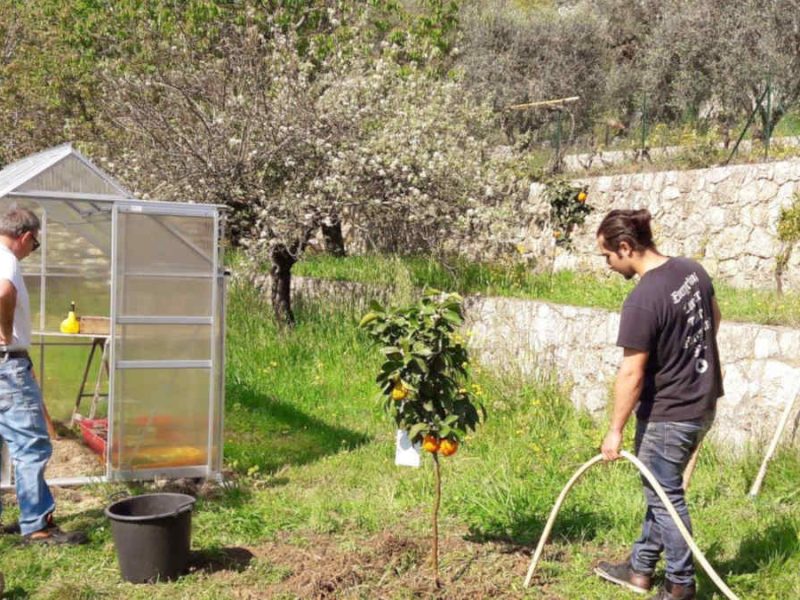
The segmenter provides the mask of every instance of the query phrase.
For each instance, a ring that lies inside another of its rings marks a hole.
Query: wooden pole
[[[788,401],[780,420],[779,424],[766,453],[756,477],[749,492],[751,498],[757,496],[759,492],[766,474],[768,464],[776,450],[781,437],[789,420],[790,415],[800,394],[798,394],[792,400]]]
[[[551,106],[556,106],[570,103],[578,101],[581,98],[578,96],[564,98],[528,103],[507,106],[505,110],[522,110],[532,108]]]

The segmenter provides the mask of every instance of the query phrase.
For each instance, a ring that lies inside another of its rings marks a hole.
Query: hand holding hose
[[[610,428],[605,437],[600,450],[603,456],[603,460],[608,461],[614,461],[620,458],[620,452],[622,441],[622,432]]]

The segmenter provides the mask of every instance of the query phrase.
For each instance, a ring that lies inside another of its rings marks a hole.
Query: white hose
[[[737,596],[731,591],[710,565],[690,535],[669,499],[661,486],[652,474],[637,457],[622,449],[621,456],[631,462],[649,482],[663,503],[695,557],[706,573],[728,600],[738,600]],[[598,454],[580,467],[568,482],[559,496],[551,512],[536,549],[524,583],[524,587],[529,587],[533,575],[551,531],[556,517],[568,493],[580,477],[592,466],[603,460],[603,454]]]

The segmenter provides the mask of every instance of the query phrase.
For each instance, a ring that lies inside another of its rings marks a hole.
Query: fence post
[[[559,107],[557,110],[558,116],[557,121],[556,134],[555,155],[553,171],[556,172],[560,172],[561,168],[561,149],[562,127],[562,118],[563,108]]]
[[[642,111],[642,124],[641,147],[641,154],[643,157],[648,154],[646,146],[647,130],[647,97],[646,92],[643,96]]]
[[[769,75],[767,81],[767,97],[766,120],[764,133],[765,159],[768,159],[770,145],[771,131],[772,126],[771,119],[772,108],[771,103],[772,96],[771,89],[771,75]]]
[[[767,87],[759,98],[755,106],[749,116],[746,124],[739,136],[727,160],[722,164],[727,165],[736,153],[741,142],[748,129],[752,123],[756,114],[760,107],[770,87]]]

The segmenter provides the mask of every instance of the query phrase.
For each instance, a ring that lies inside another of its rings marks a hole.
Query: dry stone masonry
[[[612,386],[623,351],[615,346],[619,320],[619,313],[595,309],[550,304],[544,302],[488,297],[474,297],[469,300],[468,315],[472,346],[479,355],[482,363],[499,370],[510,369],[530,376],[552,372],[569,387],[572,404],[601,417],[612,399]],[[712,434],[713,439],[735,449],[741,449],[748,443],[759,443],[771,436],[787,403],[793,401],[800,391],[800,330],[743,323],[722,322],[719,339],[726,395],[719,401],[717,419]]]
[[[574,247],[571,252],[556,248],[551,233],[531,226],[524,244],[538,259],[540,266],[552,266],[558,270],[601,271],[607,268],[596,250],[594,234],[604,214],[614,208],[646,208],[654,215],[654,233],[660,250],[667,255],[682,255],[698,259],[713,277],[737,287],[775,288],[776,257],[781,252],[781,243],[777,237],[777,225],[781,208],[791,205],[794,193],[800,190],[800,159],[780,162],[691,170],[604,176],[581,179],[580,183],[588,185],[588,201],[595,209],[584,225],[573,233]],[[800,248],[795,248],[783,276],[784,290],[800,291]],[[536,213],[544,215],[550,210],[541,194],[543,187],[535,183],[531,188],[530,199]]]

